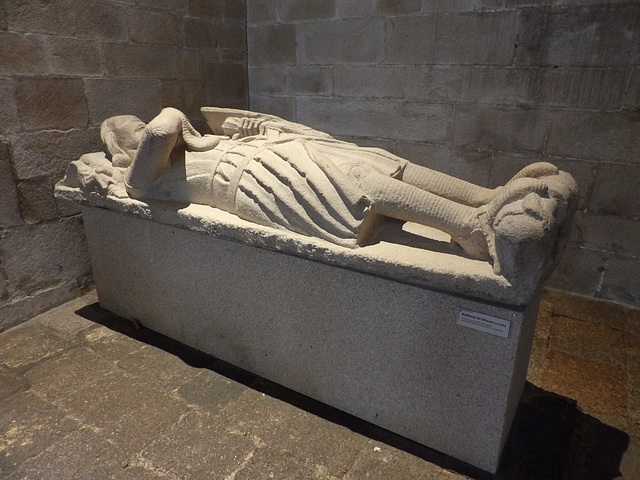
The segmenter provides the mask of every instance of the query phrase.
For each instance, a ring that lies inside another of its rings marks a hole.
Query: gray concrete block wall
[[[583,192],[573,235],[564,260],[548,285],[588,295],[640,306],[640,254],[638,238],[640,231],[640,38],[640,3],[633,1],[599,0],[547,0],[543,2],[516,0],[348,0],[304,1],[298,0],[247,0],[250,102],[252,109],[266,111],[325,130],[335,135],[363,144],[380,146],[418,163],[482,184],[495,186],[503,183],[522,167],[534,161],[549,161],[574,174]]]
[[[101,149],[98,126],[108,115],[135,114],[147,122],[166,105],[183,109],[200,129],[206,128],[198,109],[205,104],[244,108],[248,106],[246,55],[246,8],[244,0],[65,0],[51,2],[22,0],[0,2],[0,247],[0,331],[80,294],[92,281],[81,219],[76,208],[53,198],[53,186],[62,177],[69,162],[84,153]]]

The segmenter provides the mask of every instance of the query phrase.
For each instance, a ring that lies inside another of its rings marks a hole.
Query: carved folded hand
[[[223,122],[222,127],[225,134],[235,139],[258,135],[266,135],[267,122],[264,119],[243,117],[244,118],[234,117],[229,117]]]

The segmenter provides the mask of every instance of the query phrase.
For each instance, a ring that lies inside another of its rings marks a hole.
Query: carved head
[[[134,158],[142,137],[146,124],[136,117],[131,115],[122,115],[108,118],[101,124],[101,138],[107,150],[111,157],[112,165],[119,167],[128,167]]]

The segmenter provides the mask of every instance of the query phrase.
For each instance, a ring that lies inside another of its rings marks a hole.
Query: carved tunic
[[[280,227],[306,235],[315,236],[349,247],[354,247],[363,222],[371,211],[371,201],[358,185],[358,180],[374,171],[390,177],[400,176],[407,161],[380,149],[362,147],[337,140],[283,133],[274,142],[261,135],[234,140],[222,140],[211,150],[203,152],[186,152],[184,164],[176,166],[146,192],[147,197],[178,201],[189,198],[191,202],[206,204],[237,214],[240,218],[264,225]]]

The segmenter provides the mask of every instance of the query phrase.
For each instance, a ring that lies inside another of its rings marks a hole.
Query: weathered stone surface
[[[87,104],[84,89],[84,82],[80,79],[56,78],[22,78],[16,82],[16,98],[19,114],[22,124],[26,130],[40,130],[56,128],[62,130],[87,126],[88,121]]]
[[[20,390],[26,389],[28,386],[27,382],[20,376],[15,375],[7,372],[3,370],[0,370],[0,400],[10,396]]]
[[[354,462],[359,452],[366,442],[366,437],[356,436],[345,427],[334,424],[302,410],[283,408],[282,402],[266,395],[250,390],[227,408],[221,416],[221,420],[228,430],[232,429],[242,435],[254,439],[257,445],[271,447],[290,453],[297,461],[310,468],[320,465],[327,476],[341,477]]]
[[[207,370],[204,370],[196,375],[191,377],[177,390],[177,394],[190,405],[195,405],[213,415],[217,414],[244,393],[249,388],[237,382],[226,378],[218,373]]]
[[[429,16],[412,16],[391,18],[386,21],[384,30],[385,40],[385,49],[384,62],[392,64],[430,64],[434,62],[437,17]]]
[[[472,102],[499,105],[534,105],[537,98],[538,86],[540,81],[538,69],[528,68],[492,67],[477,66],[471,69],[471,76],[468,96],[468,100]]]
[[[175,474],[179,473],[191,478],[212,478],[216,476],[224,478],[240,470],[251,457],[258,447],[258,440],[242,434],[237,429],[230,425],[222,423],[220,419],[195,412],[189,412],[162,434],[163,436],[144,449],[141,454],[143,459],[155,467]],[[221,430],[225,433],[224,438],[220,434]]]
[[[622,414],[626,410],[627,392],[619,387],[626,382],[626,376],[623,368],[609,365],[588,359],[583,359],[555,350],[550,350],[545,357],[545,367],[546,373],[541,377],[545,387],[558,394],[577,400],[579,408],[586,413],[604,419],[608,417]]]
[[[15,31],[33,33],[37,33],[56,34],[60,35],[67,34],[74,30],[74,19],[73,0],[62,0],[54,2],[34,2],[27,0],[19,0],[10,2],[2,2],[7,16],[7,23],[10,30]]]
[[[126,462],[128,457],[127,453],[119,449],[110,442],[102,437],[96,430],[89,428],[81,428],[61,438],[34,458],[28,460],[16,470],[14,478],[100,478],[120,469]]]
[[[205,105],[223,105],[234,108],[246,108],[248,103],[247,70],[245,65],[241,64],[219,63],[206,63],[203,67],[205,79]]]
[[[276,94],[284,94],[286,87],[286,70],[280,67],[253,67],[255,68],[250,68],[248,73],[251,86],[251,96],[257,96],[265,94],[269,95]]]
[[[54,74],[71,75],[98,75],[102,74],[104,67],[102,63],[102,57],[99,42],[94,40],[54,36],[48,36],[47,42],[50,49],[51,67]]]
[[[180,73],[180,61],[179,52],[176,47],[138,44],[110,43],[104,43],[103,47],[106,67],[109,74],[119,76],[133,78],[178,78]],[[161,57],[162,61],[157,61]]]
[[[61,409],[44,400],[39,396],[29,391],[21,392],[4,399],[0,404],[0,473],[7,478],[16,472],[23,463],[70,433],[78,429],[80,425],[76,420],[71,418]],[[26,478],[17,476],[12,478]]]
[[[246,2],[245,0],[223,0],[216,2],[215,1],[218,15],[225,20],[235,20],[244,23],[247,17]],[[195,0],[200,2],[209,3],[207,0]]]
[[[233,20],[229,21],[222,21],[217,24],[217,39],[216,46],[222,51],[227,51],[236,52],[242,55],[243,60],[246,59],[246,53],[247,49],[246,40],[246,28],[244,24],[240,24],[236,21]]]
[[[93,327],[95,324],[91,321],[75,313],[88,305],[98,301],[96,292],[94,290],[82,296],[37,316],[33,320],[46,327],[54,330],[66,338],[72,338],[81,331],[87,328]]]
[[[116,373],[118,369],[114,363],[100,356],[86,348],[82,347],[72,349],[54,358],[47,359],[34,366],[24,374],[30,383],[31,389],[49,401],[55,402],[73,392],[106,375]]]
[[[551,288],[545,288],[544,295],[544,299],[550,306],[552,315],[578,320],[617,331],[626,331],[628,326],[626,323],[629,318],[629,312],[636,311],[629,307],[612,302],[597,299],[581,295],[569,294],[565,292]],[[637,337],[639,332],[630,332],[626,340],[631,340]],[[548,332],[550,337],[552,332]]]
[[[130,10],[126,6],[115,3],[97,2],[90,0],[72,0],[71,9],[73,13],[74,27],[74,32],[77,36],[94,38],[115,41],[127,41],[127,18]]]
[[[640,416],[640,356],[631,354],[627,358],[627,379],[626,386],[628,390],[628,411],[630,418],[636,427],[639,426]],[[627,336],[637,342],[640,338],[637,334],[637,328],[635,335],[629,335],[627,331]],[[638,467],[640,467],[640,461],[637,461]],[[637,434],[637,428],[633,430]],[[638,319],[638,315],[636,315],[636,322]]]
[[[184,112],[188,117],[194,121],[204,121],[200,112],[200,108],[205,102],[203,81],[199,80],[167,80],[162,83],[162,105],[174,107]],[[159,111],[156,107],[155,112],[150,112],[152,116],[145,116],[145,118],[153,118],[153,115]]]
[[[42,38],[36,35],[31,35],[27,36],[16,33],[4,32],[0,32],[0,42],[4,46],[0,50],[0,75],[9,75],[42,74],[50,72],[50,67],[46,57],[44,44]]]
[[[640,258],[618,255],[612,255],[608,263],[605,273],[601,291],[602,291],[601,297],[638,307],[640,307],[640,280],[637,274],[640,264]]]
[[[344,476],[344,480],[357,480],[363,478],[375,480],[395,479],[430,480],[464,480],[469,477],[446,471],[435,465],[427,463],[407,452],[396,450],[383,443],[370,440],[364,446],[354,464]]]
[[[0,30],[7,30],[7,16],[5,8],[3,3],[3,5],[0,5]]]
[[[446,13],[491,10],[498,10],[502,8],[505,2],[502,0],[437,0],[424,3],[423,8],[423,13]],[[506,0],[506,4],[515,3],[513,0]],[[540,3],[538,0],[530,0],[530,3],[534,2]],[[526,1],[522,1],[518,3],[526,4]]]
[[[45,178],[25,180],[18,182],[17,187],[21,210],[24,221],[28,223],[35,223],[54,219],[58,217],[56,202],[53,195],[54,187],[54,181],[46,176]]]
[[[98,128],[78,129],[64,132],[55,130],[21,134],[15,137],[13,144],[14,167],[18,181],[19,180],[49,176],[53,178],[62,178],[70,160],[79,158],[82,154],[93,151],[100,151],[102,147]]]
[[[423,1],[419,0],[381,0],[376,3],[376,12],[380,15],[392,15],[390,16],[414,13],[419,13],[421,10]]]
[[[167,391],[173,391],[178,389],[198,375],[199,370],[190,366],[178,357],[170,354],[150,345],[144,345],[143,347],[125,356],[118,360],[117,366],[129,372],[132,376],[139,377],[139,381],[145,382],[155,388],[160,388]]]
[[[0,301],[6,301],[9,295],[8,288],[6,282],[6,277],[0,265]],[[0,325],[0,330],[2,330],[2,328]],[[0,324],[2,323],[1,321]]]
[[[286,67],[286,93],[295,95],[306,94],[318,95],[323,96],[332,94],[333,88],[333,70],[328,67]]]
[[[640,106],[640,68],[633,68],[630,73],[630,77],[625,92],[623,101],[625,106],[637,107]]]
[[[182,21],[176,14],[143,9],[131,9],[127,15],[129,39],[134,42],[139,43],[145,43],[181,46],[183,39],[182,34],[183,28]],[[189,33],[190,24],[185,24],[185,33]]]
[[[78,36],[109,39],[113,40],[126,38],[126,15],[124,6],[102,2],[93,2],[86,0],[65,0],[43,4],[26,0],[14,1],[7,5],[8,26],[11,30],[32,33],[41,33],[61,35],[67,35],[71,32]]]
[[[293,120],[296,119],[296,98],[292,96],[280,96],[274,97],[255,95],[251,95],[251,107],[257,110],[275,115],[285,119]]]
[[[216,19],[218,12],[218,4],[227,2],[211,2],[207,0],[188,0],[187,3],[189,16],[198,17],[202,17],[210,19]]]
[[[14,180],[9,149],[7,144],[0,142],[0,227],[8,227],[22,224],[23,221],[21,216],[19,200],[18,199],[16,185]]]
[[[137,378],[117,371],[106,375],[90,379],[82,388],[70,391],[64,396],[57,399],[56,403],[66,409],[70,414],[87,426],[102,431],[104,438],[113,445],[125,450],[139,451],[143,445],[148,445],[156,438],[160,437],[188,411],[186,405],[164,392],[145,383],[137,382]]]
[[[56,206],[59,217],[67,217],[79,214],[80,212],[78,205],[71,202],[66,201],[62,199],[55,198]]]
[[[627,69],[617,68],[588,68],[565,67],[561,68],[547,68],[542,70],[539,103],[557,106],[566,106],[587,108],[616,110],[622,107],[626,86],[629,81],[629,73]]]
[[[593,66],[637,64],[640,59],[639,39],[635,21],[640,15],[640,6],[636,4],[628,5],[596,5],[584,8],[567,9],[563,11],[554,11],[550,21],[547,40],[549,47],[545,57],[546,62],[552,65],[588,65]]]
[[[398,155],[420,165],[431,168],[467,181],[484,185],[489,185],[489,176],[493,161],[491,154],[472,152],[466,152],[458,150],[453,150],[448,145],[411,142],[398,142]]]
[[[565,353],[574,357],[592,361],[620,368],[625,368],[626,355],[623,329],[610,326],[600,325],[568,317],[554,316],[553,334],[548,346],[552,350]]]
[[[15,96],[15,85],[13,79],[0,79],[0,103],[3,107],[3,113],[0,119],[0,130],[5,135],[15,132],[20,129],[20,124]]]
[[[572,244],[568,244],[559,265],[549,279],[547,285],[551,287],[567,291],[570,291],[592,296],[596,296],[607,264],[607,253],[582,247]]]
[[[577,243],[592,245],[599,248],[623,254],[640,255],[640,244],[637,242],[640,237],[640,221],[635,219],[623,218],[612,215],[599,215],[579,212],[576,216],[574,227],[574,238]]]
[[[48,332],[41,328],[35,328],[27,326],[20,326],[3,333],[3,340],[0,346],[0,363],[9,368],[14,369],[24,367],[43,360],[63,350],[67,343],[60,337]]]
[[[454,144],[459,147],[498,150],[534,151],[542,151],[544,144],[547,125],[547,116],[546,112],[530,109],[519,109],[511,107],[500,107],[467,105],[456,107],[454,122]]]
[[[91,125],[100,125],[105,119],[115,115],[121,115],[125,114],[134,115],[148,122],[162,107],[162,81],[155,79],[103,79],[89,79],[85,80],[90,120]]]
[[[95,328],[80,332],[79,339],[85,342],[89,348],[101,356],[113,361],[117,361],[143,348],[145,344],[141,342],[125,336],[106,327],[102,326],[98,326]],[[114,316],[109,312],[105,312],[108,316]]]
[[[434,39],[435,43],[434,62],[440,64],[458,64],[507,65],[511,64],[514,57],[517,23],[517,15],[515,11],[501,10],[490,12],[475,12],[471,14],[453,14],[448,17],[447,21],[438,23],[437,32]]]
[[[619,466],[619,470],[623,477],[624,478],[633,478],[640,475],[640,436],[634,435],[630,436],[629,443],[625,454],[622,459]]]
[[[335,7],[336,0],[280,0],[279,5],[280,20],[284,22],[315,20],[333,18],[335,14],[336,5]]]
[[[142,5],[157,8],[175,11],[186,11],[187,7],[187,0],[135,0],[136,5]]]
[[[589,200],[589,210],[594,213],[608,215],[617,215],[629,218],[640,218],[640,197],[633,179],[640,179],[640,163],[630,164],[608,164],[603,162],[597,167],[594,185]],[[622,179],[632,180],[622,182]],[[640,153],[640,142],[638,146]]]
[[[190,48],[212,48],[216,46],[216,40],[217,36],[216,27],[216,23],[210,20],[198,18],[193,18],[187,17],[184,19],[185,45]]]
[[[444,104],[415,103],[387,100],[342,100],[330,98],[319,98],[303,97],[298,99],[297,105],[298,121],[312,125],[316,128],[336,135],[363,136],[432,142],[443,142],[449,138],[452,106]],[[406,122],[398,122],[397,118],[407,118]]]
[[[84,280],[82,285],[78,285],[78,281],[73,281],[49,287],[39,291],[26,295],[19,295],[0,305],[0,331],[3,331],[24,321],[29,319],[42,312],[59,305],[63,302],[70,300],[77,297],[82,294],[88,283],[88,279]],[[6,282],[5,275],[0,272],[2,276],[0,282],[1,289],[8,297],[8,289]]]
[[[252,24],[277,20],[277,4],[270,0],[248,0],[247,17],[248,24]]]
[[[203,61],[201,57],[201,49],[189,49],[185,48],[180,51],[181,61],[181,70],[182,78],[199,81],[202,82],[202,65]]]
[[[337,16],[341,18],[362,17],[374,15],[376,6],[374,2],[364,2],[360,0],[337,0]]]
[[[635,37],[633,23],[638,14],[638,5],[593,5],[582,8],[551,9],[547,8],[532,8],[523,10],[520,23],[518,57],[519,61],[531,65],[536,64],[560,66],[603,66],[626,65],[630,62],[637,63],[639,53],[638,43]]]
[[[262,66],[278,64],[291,64],[295,62],[296,58],[296,26],[288,24],[275,24],[271,25],[250,26],[247,33],[248,37],[248,41],[251,46],[248,53],[249,63],[253,66]]]
[[[586,159],[592,159],[607,162],[624,162],[637,163],[640,156],[640,124],[637,113],[632,111],[611,112],[595,111],[558,111],[549,113],[549,132],[546,149],[547,154]]]
[[[268,446],[260,446],[234,476],[234,480],[266,480],[276,478],[285,478],[291,480],[304,480],[316,477],[325,474],[326,470],[323,465],[306,466],[304,462],[293,456],[290,452],[277,450]]]
[[[297,61],[302,64],[339,64],[351,62],[368,63],[377,63],[382,61],[384,57],[384,22],[377,18],[365,20],[338,20],[323,22],[298,23],[295,27],[296,35],[294,47],[297,55]],[[323,42],[323,38],[331,38],[332,42]]]
[[[338,96],[352,97],[395,98],[403,98],[403,93],[406,89],[402,88],[407,74],[403,67],[397,67],[365,65],[340,65],[333,67],[334,75],[333,83],[334,93]],[[330,89],[331,84],[327,85]]]
[[[30,294],[42,289],[68,282],[76,282],[79,286],[87,281],[91,273],[81,220],[77,218],[68,218],[53,222],[48,222],[9,230],[0,241],[0,251],[3,257],[3,267],[6,273],[9,290],[12,294]]]
[[[404,85],[404,94],[407,99],[411,99],[427,101],[466,101],[469,94],[472,70],[469,66],[439,66],[417,65],[407,67],[404,71],[406,77],[403,83],[399,78],[395,85]],[[393,91],[392,85],[385,85],[386,92]]]

